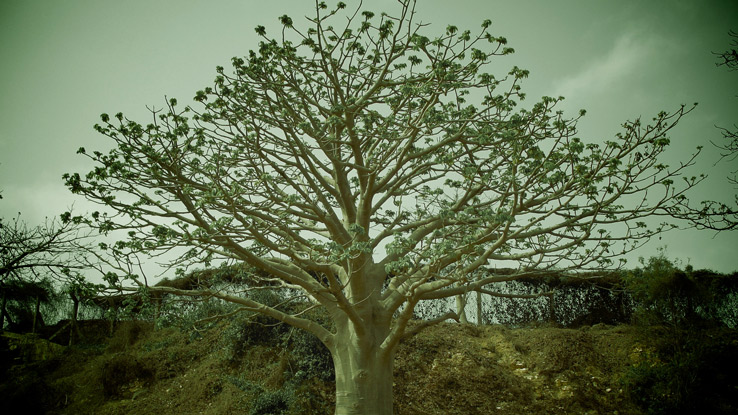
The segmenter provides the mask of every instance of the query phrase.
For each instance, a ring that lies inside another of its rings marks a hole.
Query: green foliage
[[[266,389],[261,385],[253,382],[242,377],[232,376],[226,376],[224,379],[242,391],[247,396],[252,397],[249,415],[281,415],[297,413],[304,413],[305,405],[311,406],[315,406],[302,387],[294,383],[286,383],[282,388],[274,390]]]
[[[243,315],[236,318],[223,333],[222,340],[224,357],[228,361],[232,363],[238,362],[249,348],[255,345],[273,345],[280,344],[283,336],[287,331],[286,326],[271,318],[260,314]]]
[[[121,352],[126,350],[132,346],[149,331],[153,328],[151,325],[141,321],[124,321],[119,324],[117,329],[108,343],[108,350]]]
[[[36,316],[37,322],[37,327],[56,316],[57,310],[62,304],[62,294],[50,279],[45,278],[37,281],[31,281],[23,279],[9,279],[0,283],[0,295],[5,301],[5,313],[10,330],[20,332],[31,331],[33,323],[36,305],[39,305],[40,314]]]
[[[638,304],[637,318],[641,324],[665,324],[673,326],[702,325],[706,324],[734,326],[734,318],[730,312],[725,310],[735,301],[735,295],[738,291],[738,275],[723,275],[704,270],[696,271],[689,266],[684,270],[680,269],[668,259],[662,251],[658,256],[652,257],[646,261],[642,259],[643,268],[634,270],[624,277],[626,287]]]
[[[738,397],[735,393],[738,383],[735,379],[735,374],[738,369],[738,335],[733,331],[721,329],[715,330],[686,331],[680,334],[681,343],[674,343],[674,334],[664,333],[663,341],[656,342],[656,354],[631,368],[623,380],[624,385],[631,399],[649,414],[659,415],[704,413],[715,414],[732,414],[738,412]]]
[[[335,370],[331,354],[324,344],[318,340],[315,336],[305,331],[299,330],[291,329],[288,346],[293,358],[297,370],[294,375],[295,380],[299,382],[315,378],[325,381],[333,381],[335,377]]]
[[[326,347],[317,337],[305,331],[292,328],[269,317],[259,314],[250,314],[242,313],[233,319],[229,327],[224,330],[221,340],[223,355],[225,360],[232,364],[238,363],[251,347],[258,345],[274,346],[279,345],[287,349],[291,356],[293,372],[291,375],[297,383],[316,378],[325,381],[333,381],[335,374],[332,357]],[[320,324],[327,325],[329,320],[327,316],[315,310],[305,312],[312,319]],[[259,291],[258,299],[267,303],[276,301],[275,293],[268,291]]]
[[[305,408],[310,408],[320,413],[327,413],[327,402],[312,389],[316,381],[333,382],[335,375],[333,362],[329,351],[315,336],[305,331],[296,329],[260,314],[249,314],[244,312],[237,315],[223,332],[220,340],[223,357],[229,364],[238,366],[252,348],[261,346],[282,347],[285,353],[283,364],[276,370],[280,371],[280,380],[277,385],[281,389],[271,390],[241,378],[227,378],[230,382],[248,394],[254,396],[250,414],[272,414],[305,413]],[[304,310],[305,304],[294,304],[284,310],[293,313],[298,313],[327,327],[329,318],[320,311],[313,309]],[[274,290],[256,290],[250,296],[263,303],[280,307],[281,298]]]
[[[274,391],[266,391],[260,394],[254,401],[249,414],[252,415],[281,415],[286,413],[289,408],[293,398],[292,390],[288,389],[282,389]]]
[[[632,368],[623,381],[632,399],[650,414],[735,413],[738,407],[735,391],[738,385],[733,374],[738,370],[738,335],[733,329],[719,327],[732,324],[723,309],[732,302],[736,291],[736,275],[726,276],[705,271],[681,270],[661,254],[641,263],[645,266],[636,270],[626,277],[626,285],[640,306],[637,314],[636,323],[641,326],[643,341],[654,351],[649,357]]]
[[[180,299],[167,296],[162,304],[159,318],[156,323],[161,327],[174,327],[186,331],[193,331],[215,324],[218,320],[206,320],[209,318],[227,314],[234,311],[237,307],[230,303],[215,299],[195,299],[189,298],[184,301],[179,301]]]
[[[3,404],[5,408],[22,408],[22,412],[26,414],[45,414],[47,408],[54,403],[53,401],[58,398],[51,384],[47,381],[43,375],[43,367],[35,366],[26,366],[26,370],[20,373],[14,373],[2,374],[3,381],[0,385],[0,394],[3,398]]]

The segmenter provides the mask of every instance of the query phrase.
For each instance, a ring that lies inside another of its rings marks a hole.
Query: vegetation
[[[429,38],[426,25],[415,21],[415,0],[402,0],[395,16],[318,2],[305,31],[284,14],[277,37],[261,25],[255,30],[264,40],[244,58],[234,57],[230,72],[219,66],[215,84],[195,94],[199,106],[182,106],[173,98],[144,125],[122,115],[102,115],[96,130],[114,141],[109,153],[78,151],[97,164],[90,173],[64,175],[68,189],[102,206],[86,218],[69,213],[32,228],[18,218],[0,222],[0,327],[31,334],[2,333],[0,392],[11,408],[22,403],[30,413],[331,413],[341,414],[568,413],[734,413],[738,346],[735,277],[677,267],[662,255],[642,262],[642,268],[624,273],[614,261],[675,224],[655,222],[662,218],[686,219],[696,226],[722,230],[735,228],[735,210],[720,202],[704,202],[702,209],[692,209],[686,196],[704,177],[683,177],[700,150],[674,168],[663,164],[669,132],[692,108],[657,113],[649,126],[639,119],[623,123],[623,131],[604,143],[585,141],[576,134],[581,113],[569,117],[558,109],[562,98],[546,97],[526,108],[521,85],[528,72],[515,66],[502,77],[485,72],[492,63],[513,52],[504,37],[491,35],[488,19],[476,33],[450,25]],[[502,300],[539,299],[538,307],[514,301],[501,308],[516,327],[469,325],[465,306],[474,294],[478,302],[477,322],[484,320],[482,295]],[[166,261],[163,274],[179,277],[155,282],[145,271],[144,260]],[[85,267],[100,272],[109,286],[92,285],[80,274]],[[735,132],[723,129],[725,157],[735,157]],[[110,321],[78,320],[80,309],[93,307]],[[445,303],[423,316],[422,303],[456,299],[456,313]],[[58,317],[64,305],[69,318],[51,327],[43,308]],[[721,54],[719,64],[735,70],[735,49]],[[88,225],[108,238],[92,250]],[[528,291],[510,292],[499,288],[505,282],[518,282]],[[515,264],[514,268],[490,267],[496,263]],[[209,269],[187,273],[193,265]]]
[[[81,217],[73,217],[69,212],[56,219],[47,219],[44,224],[33,227],[29,226],[18,216],[9,221],[0,219],[0,330],[5,329],[7,323],[8,328],[17,331],[35,330],[38,325],[43,325],[41,309],[44,305],[49,311],[58,312],[61,296],[80,294],[81,287],[87,287],[87,293],[98,288],[86,282],[79,272],[85,267],[83,258],[90,252],[90,230],[84,226]]]
[[[575,329],[554,327],[544,321],[513,329],[503,326],[474,326],[467,324],[445,324],[417,334],[400,345],[393,374],[396,410],[403,414],[529,413],[533,414],[602,413],[652,414],[693,412],[699,407],[715,414],[734,413],[738,406],[733,390],[738,386],[732,375],[738,367],[738,332],[733,327],[735,319],[719,309],[735,310],[736,276],[680,268],[662,255],[643,261],[643,267],[627,273],[620,284],[636,301],[635,325],[603,325],[597,318],[610,318],[595,309],[587,320],[593,323]],[[33,401],[30,413],[87,414],[158,413],[164,415],[185,411],[206,413],[295,414],[333,413],[335,405],[335,376],[329,350],[313,335],[257,313],[242,311],[232,314],[236,307],[220,300],[185,303],[165,299],[159,319],[144,306],[120,323],[111,338],[105,321],[82,320],[80,341],[60,354],[40,360],[3,342],[0,391],[10,402]],[[251,291],[258,300],[281,309],[281,296],[272,290]],[[189,280],[227,274],[224,270],[206,270]],[[40,329],[39,336],[49,337],[59,326]],[[177,308],[178,320],[166,318],[168,307]],[[328,316],[313,315],[312,319],[328,324]],[[581,295],[588,296],[586,286],[578,284]],[[412,320],[411,327],[422,325],[422,320]],[[525,316],[528,311],[507,311]]]
[[[651,358],[633,366],[624,380],[634,400],[650,414],[687,414],[703,411],[711,413],[731,413],[738,410],[738,404],[729,396],[735,392],[735,384],[729,379],[738,368],[735,313],[737,308],[738,274],[721,275],[705,271],[681,270],[662,254],[643,262],[644,267],[633,272],[627,278],[628,288],[640,305],[636,318],[642,329],[641,340],[651,348]]]
[[[734,194],[732,203],[724,200],[720,201],[706,201],[702,203],[701,214],[690,218],[697,226],[720,231],[737,229],[738,225],[738,194]],[[716,126],[722,133],[723,139],[717,143],[713,143],[721,152],[720,161],[735,162],[738,157],[738,126],[734,123],[732,127]],[[713,52],[717,57],[716,66],[726,68],[730,71],[735,71],[738,67],[738,33],[731,30],[729,34],[731,40],[729,49],[719,53]],[[734,190],[738,190],[738,168],[734,168],[727,177],[727,182],[732,186]]]
[[[552,270],[567,272],[600,271],[617,265],[612,261],[670,226],[650,224],[649,218],[690,214],[685,193],[702,180],[698,176],[679,180],[695,156],[669,168],[662,160],[669,143],[668,133],[691,108],[658,113],[649,126],[639,119],[623,123],[623,131],[602,144],[578,138],[576,124],[584,112],[570,118],[557,109],[562,98],[545,97],[528,108],[518,108],[525,96],[520,85],[529,72],[515,67],[502,77],[484,71],[491,63],[513,52],[504,37],[492,35],[488,19],[474,32],[450,25],[433,37],[415,18],[416,1],[403,0],[394,16],[318,2],[305,30],[286,15],[280,18],[282,28],[272,37],[262,25],[255,30],[264,40],[246,57],[232,59],[232,72],[218,66],[214,86],[195,93],[200,106],[182,106],[173,98],[146,123],[104,114],[96,129],[116,145],[108,154],[78,150],[97,164],[90,173],[64,175],[69,190],[103,206],[87,220],[102,232],[120,241],[100,247],[109,254],[104,272],[112,286],[122,287],[131,281],[153,292],[221,299],[311,333],[331,352],[336,374],[336,413],[392,414],[392,378],[394,359],[401,340],[432,324],[460,317],[452,311],[422,325],[409,325],[419,301],[459,296],[475,291],[494,293],[488,285],[521,277],[543,277]],[[309,302],[329,324],[314,320],[300,308],[279,307],[214,287],[150,287],[139,266],[142,255],[171,259],[171,268],[218,262],[243,263],[262,273],[255,276],[292,294],[285,302]],[[486,264],[499,261],[515,262],[514,272],[497,273]]]

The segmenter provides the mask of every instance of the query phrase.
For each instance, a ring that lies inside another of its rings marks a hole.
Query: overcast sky
[[[142,122],[148,122],[146,106],[163,106],[165,95],[189,104],[196,91],[212,84],[216,65],[228,66],[232,56],[243,56],[258,45],[254,26],[278,27],[277,17],[287,12],[303,28],[303,16],[312,14],[313,0],[257,1],[132,0],[120,1],[88,0],[1,0],[0,5],[0,191],[0,216],[8,218],[19,212],[31,224],[40,223],[45,216],[57,216],[73,203],[78,211],[89,207],[67,191],[60,176],[66,172],[85,172],[91,170],[84,157],[75,154],[80,145],[90,150],[106,150],[111,144],[91,129],[101,113],[123,113]],[[728,30],[738,30],[738,2],[731,0],[717,1],[472,1],[418,0],[418,19],[430,25],[426,34],[442,33],[448,23],[476,30],[485,18],[492,19],[491,33],[507,37],[516,54],[500,58],[499,69],[516,65],[532,72],[523,86],[530,104],[543,95],[566,97],[566,109],[574,116],[580,107],[588,110],[580,125],[581,138],[590,142],[612,138],[623,121],[640,117],[648,121],[661,110],[675,110],[682,104],[699,103],[699,107],[686,117],[672,134],[671,162],[685,158],[699,145],[706,146],[694,174],[709,173],[710,179],[692,196],[693,200],[714,199],[731,200],[736,191],[724,179],[730,170],[738,168],[738,161],[714,165],[720,154],[709,144],[722,138],[715,126],[731,127],[738,122],[738,73],[715,67],[714,51],[725,51],[729,45]],[[629,258],[654,255],[658,247],[667,246],[667,256],[695,266],[725,272],[738,270],[738,232],[716,234],[708,231],[672,231]],[[398,8],[395,0],[364,1],[363,9],[392,13]],[[359,3],[347,0],[349,9]]]

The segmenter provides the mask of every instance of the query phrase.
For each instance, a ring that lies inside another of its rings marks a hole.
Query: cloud
[[[659,48],[655,38],[649,38],[640,33],[626,33],[617,38],[612,47],[603,54],[591,58],[580,71],[557,82],[554,87],[555,95],[582,97],[585,94],[599,93],[622,83],[645,65],[654,60]]]

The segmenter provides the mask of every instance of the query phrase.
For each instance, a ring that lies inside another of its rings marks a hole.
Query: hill
[[[71,347],[51,359],[22,364],[5,343],[1,392],[10,407],[28,407],[24,413],[77,414],[158,414],[320,414],[332,412],[333,392],[330,358],[319,342],[303,333],[284,326],[264,325],[255,320],[239,319],[212,324],[208,329],[188,331],[171,328],[153,330],[149,323],[127,322],[120,325],[111,338],[105,337],[105,322],[83,326],[85,343]],[[399,414],[643,414],[643,401],[633,393],[653,393],[641,372],[646,368],[667,367],[647,334],[633,326],[598,326],[569,329],[542,326],[523,328],[442,324],[430,328],[409,339],[400,347],[395,363],[395,405]],[[723,354],[738,352],[738,338],[734,331],[714,330],[712,336],[719,336]],[[723,391],[714,391],[726,412],[738,408]],[[736,381],[727,382],[734,392]]]

